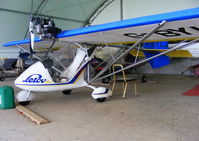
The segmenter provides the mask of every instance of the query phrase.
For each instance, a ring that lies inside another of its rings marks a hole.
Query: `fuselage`
[[[84,65],[70,80],[62,79],[60,77],[60,81],[57,82],[53,81],[53,80],[48,71],[41,62],[38,62],[34,64],[21,74],[15,81],[15,86],[20,88],[24,90],[35,91],[47,92],[50,91],[55,91],[68,89],[72,89],[86,86],[88,85],[87,83],[84,79],[84,75],[87,64]]]

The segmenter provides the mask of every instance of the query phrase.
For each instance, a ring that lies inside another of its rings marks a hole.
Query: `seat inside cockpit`
[[[54,65],[55,68],[59,70],[59,72],[55,72],[54,70],[53,79],[56,79],[56,81],[66,81],[66,82],[72,79],[77,73],[80,67],[85,62],[85,58],[87,55],[87,51],[83,49],[79,48],[62,48],[62,49],[55,51],[52,53],[51,54]]]

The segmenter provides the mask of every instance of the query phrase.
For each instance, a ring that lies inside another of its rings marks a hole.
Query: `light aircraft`
[[[145,59],[138,61],[137,60],[123,69],[124,70],[134,67],[160,56],[178,49],[192,45],[199,41],[199,7],[195,8],[172,12],[136,18],[93,26],[61,32],[54,32],[57,34],[51,34],[51,31],[45,33],[40,30],[35,32],[43,38],[34,37],[34,20],[30,25],[31,40],[29,39],[11,42],[4,44],[4,46],[16,46],[27,52],[30,43],[30,53],[34,52],[34,50],[44,50],[47,48],[45,57],[40,57],[35,54],[31,54],[40,60],[31,66],[16,79],[14,84],[23,90],[17,94],[17,100],[23,104],[28,104],[30,100],[32,100],[31,94],[38,91],[40,92],[59,91],[64,90],[65,93],[69,93],[72,89],[76,88],[87,87],[93,89],[92,96],[95,99],[100,102],[105,101],[105,99],[111,95],[111,91],[104,87],[95,87],[91,84],[96,81],[120,72],[122,71],[122,69],[104,76],[102,76],[105,71],[109,69],[112,65],[127,54],[131,52],[132,49],[137,49],[136,58],[138,55],[140,50],[138,46],[144,42],[171,41],[191,40],[188,42],[183,42],[183,44],[178,44],[158,54]],[[106,60],[108,64],[97,74],[91,78],[90,73],[89,63],[95,53],[97,46],[116,47],[120,47],[119,51]],[[62,54],[57,54],[58,57],[51,55],[50,51],[54,48],[60,48]],[[74,52],[64,51],[64,49],[71,49],[75,50]],[[125,44],[132,44],[132,46],[126,48]],[[69,64],[67,61],[69,57],[72,60]],[[75,56],[70,57],[71,53]],[[48,49],[48,45],[52,42]],[[65,58],[61,57],[65,55]]]

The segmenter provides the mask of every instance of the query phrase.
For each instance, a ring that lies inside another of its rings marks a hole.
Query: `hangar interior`
[[[51,92],[46,93],[38,92],[38,96],[26,106],[51,122],[40,125],[33,123],[23,115],[21,116],[17,110],[13,109],[0,109],[0,116],[2,119],[0,122],[0,141],[7,141],[26,140],[31,141],[36,140],[40,141],[65,140],[104,140],[113,141],[132,140],[141,141],[145,140],[154,141],[162,141],[166,140],[177,141],[184,141],[189,140],[194,141],[198,141],[199,135],[199,127],[198,96],[189,96],[181,95],[193,88],[197,88],[198,82],[198,74],[190,67],[199,65],[197,57],[170,58],[170,64],[166,66],[154,69],[148,62],[136,68],[136,72],[147,75],[147,82],[144,83],[139,79],[137,83],[137,90],[138,96],[134,95],[134,87],[130,82],[127,89],[126,98],[122,99],[123,88],[122,83],[118,83],[113,96],[106,99],[106,101],[99,103],[90,98],[91,89],[83,88],[74,89],[70,95],[63,95],[61,91]],[[93,26],[123,20],[164,13],[199,7],[199,3],[194,0],[152,0],[148,1],[144,0],[58,0],[0,0],[0,15],[1,19],[0,26],[0,70],[7,58],[18,59],[21,49],[14,47],[3,47],[5,43],[13,41],[22,40],[28,38],[29,26],[31,15],[34,15],[46,18],[52,18],[56,25],[63,30],[70,30]],[[0,81],[0,86],[10,86],[14,88],[14,94],[18,93],[20,89],[14,86],[14,81],[18,77],[14,75],[4,81]],[[100,48],[96,55],[101,57],[101,59],[105,59],[118,49],[108,47],[103,52]],[[100,82],[93,84],[97,87],[103,86],[111,90],[112,86],[112,81],[108,84],[104,84]],[[131,69],[127,76],[130,77],[137,77],[135,70]],[[118,62],[125,63],[124,58]],[[199,43],[194,46],[199,47]],[[19,65],[20,61],[15,64]],[[2,103],[0,98],[0,100],[0,106]]]
[[[98,0],[80,0],[70,1],[60,0],[57,2],[50,0],[46,1],[34,0],[32,5],[32,13],[37,13],[41,15],[53,18],[57,26],[64,30],[74,29],[91,25],[95,25],[110,22],[133,18],[156,14],[174,11],[198,7],[198,3],[195,1],[181,0],[177,0],[170,2],[165,1],[167,0],[153,0],[149,2],[137,0]],[[1,20],[0,26],[2,33],[0,40],[0,46],[7,42],[19,40],[23,39],[27,37],[27,33],[29,22],[31,10],[31,0],[21,0],[20,2],[11,0],[2,0],[0,8]],[[190,59],[176,58],[171,60],[171,65],[161,68],[156,69],[152,69],[148,64],[141,66],[143,67],[138,68],[140,72],[152,74],[180,74],[189,67],[197,64],[197,59]],[[0,53],[3,58],[9,57],[9,54],[5,55],[6,50],[2,49]],[[184,75],[193,75],[191,72],[187,71]],[[14,54],[15,58],[19,54]],[[14,56],[11,52],[10,56]],[[180,63],[180,65],[176,64]]]

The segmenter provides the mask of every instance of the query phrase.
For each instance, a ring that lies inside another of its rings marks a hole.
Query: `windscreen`
[[[70,65],[73,61],[76,54],[76,49],[78,48],[69,46],[68,47],[64,47],[58,50],[56,50],[49,54],[49,57],[50,55],[52,60],[53,58],[54,66],[57,68],[61,71],[63,71],[70,66]]]

